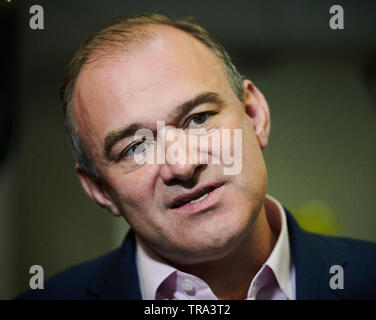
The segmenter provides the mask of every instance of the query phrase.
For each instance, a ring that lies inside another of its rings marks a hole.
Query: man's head
[[[62,85],[61,94],[66,129],[74,156],[78,164],[93,176],[98,177],[97,171],[85,149],[82,146],[77,129],[72,118],[72,97],[75,83],[80,72],[85,64],[89,64],[103,57],[110,57],[120,52],[125,52],[135,46],[139,45],[153,35],[151,26],[169,26],[187,32],[200,41],[214,52],[226,72],[229,81],[235,93],[241,101],[243,98],[243,78],[238,72],[226,50],[219,43],[218,44],[206,30],[197,24],[190,22],[190,19],[171,19],[165,16],[156,14],[145,14],[143,15],[129,16],[117,19],[107,27],[100,31],[92,34],[84,41],[79,49],[74,56],[69,65]]]
[[[243,81],[223,49],[199,26],[183,21],[172,21],[164,17],[151,15],[123,19],[87,40],[72,62],[62,92],[68,133],[72,138],[77,161],[76,170],[85,191],[100,205],[115,215],[122,215],[146,244],[162,256],[178,263],[193,263],[223,256],[235,248],[255,227],[258,215],[262,207],[267,185],[266,169],[261,150],[266,146],[270,127],[268,106],[263,96],[249,80]],[[223,176],[222,165],[210,164],[172,163],[135,165],[132,161],[132,129],[142,127],[157,132],[157,121],[164,121],[168,127],[186,129],[199,128],[209,130],[242,129],[242,158],[243,168],[240,174],[233,176]],[[193,201],[202,197],[201,201]]]

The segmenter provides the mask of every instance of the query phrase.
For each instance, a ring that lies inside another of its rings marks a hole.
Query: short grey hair
[[[189,34],[201,42],[214,52],[224,68],[225,72],[234,92],[240,101],[243,101],[243,83],[244,77],[238,72],[226,50],[210,35],[208,31],[196,23],[192,22],[192,18],[175,19],[159,14],[143,14],[137,15],[122,17],[115,20],[105,28],[97,32],[90,35],[82,44],[69,63],[60,92],[65,120],[65,127],[75,159],[79,166],[92,176],[96,178],[100,177],[95,167],[90,159],[81,142],[77,127],[74,122],[72,112],[72,99],[75,83],[83,66],[99,58],[104,54],[115,49],[124,49],[127,45],[139,43],[145,39],[150,32],[148,27],[154,25],[161,25],[173,27]]]

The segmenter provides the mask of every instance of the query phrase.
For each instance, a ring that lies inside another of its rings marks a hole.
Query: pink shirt
[[[271,196],[267,195],[265,201],[265,208],[269,224],[275,230],[279,233],[276,244],[267,260],[263,265],[251,282],[246,300],[291,300],[295,299],[295,270],[290,251],[289,238],[285,213],[283,208],[279,202]],[[193,275],[180,271],[169,265],[144,246],[136,236],[137,245],[136,248],[136,261],[140,282],[140,287],[143,299],[148,300],[174,299],[181,300],[218,300],[218,299],[207,284],[201,279]]]

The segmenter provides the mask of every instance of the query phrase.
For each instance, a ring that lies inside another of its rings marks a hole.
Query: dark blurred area
[[[0,0],[1,55],[0,124],[0,298],[9,299],[29,287],[29,267],[36,264],[43,266],[46,278],[69,266],[102,254],[119,245],[128,227],[123,220],[114,218],[99,208],[85,196],[74,173],[73,160],[65,135],[59,97],[59,90],[66,66],[79,45],[89,34],[102,28],[117,16],[145,12],[156,12],[178,17],[193,16],[228,50],[240,72],[246,75],[261,89],[270,105],[272,122],[271,140],[264,152],[269,178],[268,192],[293,212],[303,227],[312,231],[376,241],[376,206],[373,200],[376,157],[376,1],[212,1],[168,1],[84,0],[12,1]],[[344,10],[344,30],[331,30],[329,7],[334,4],[342,5]],[[29,25],[31,5],[40,5],[44,12],[44,30],[32,30]]]
[[[15,95],[14,88],[15,84],[16,62],[15,57],[17,53],[16,40],[17,42],[17,14],[15,9],[11,6],[4,6],[0,12],[0,30],[2,30],[2,35],[1,39],[3,48],[0,52],[0,56],[2,75],[0,79],[0,99],[1,103],[0,116],[0,167],[5,160],[10,150],[12,138],[15,113]]]

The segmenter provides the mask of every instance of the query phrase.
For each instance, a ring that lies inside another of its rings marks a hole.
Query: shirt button
[[[188,279],[184,279],[182,283],[183,287],[186,291],[191,291],[193,289],[193,285],[192,281],[191,281]]]

